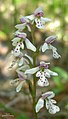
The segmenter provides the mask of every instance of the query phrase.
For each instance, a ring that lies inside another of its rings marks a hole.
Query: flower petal
[[[40,21],[49,22],[52,20],[48,18],[45,18],[41,17],[40,19],[42,20]]]
[[[54,99],[50,99],[51,103],[56,104],[56,101]]]
[[[20,46],[19,48],[18,44],[14,50],[13,54],[15,55],[13,56],[19,56],[20,54]]]
[[[57,105],[56,107],[56,112],[59,112],[60,110],[60,109]]]
[[[36,48],[26,37],[25,42],[27,49],[29,49],[35,52],[36,50]]]
[[[46,44],[45,42],[42,46],[42,52],[44,52],[48,49],[49,49],[47,42]]]
[[[46,70],[45,68],[44,73],[45,77],[50,78],[50,75]]]
[[[31,32],[31,29],[29,25],[27,25],[28,31]]]
[[[12,39],[12,43],[13,41],[12,45],[15,46],[16,46],[18,42],[19,42],[21,38],[15,37],[16,38]]]
[[[12,85],[19,83],[19,78],[13,80],[11,80],[10,83]]]
[[[51,91],[49,91],[47,92],[43,94],[42,93],[42,97],[44,97],[50,99],[54,97],[55,95],[55,93]]]
[[[22,88],[24,81],[21,81],[17,87],[16,88],[16,92],[19,92]]]
[[[20,42],[20,46],[23,50],[24,49],[24,45],[23,42]]]
[[[43,13],[43,8],[42,7],[38,7],[34,12],[35,17],[37,15],[39,14],[37,13]]]
[[[21,66],[23,65],[24,61],[23,56],[20,60],[18,65]]]
[[[36,73],[36,77],[40,77],[41,75],[41,71],[39,71]]]
[[[29,23],[29,20],[25,17],[21,17],[20,20],[22,23]]]
[[[35,17],[33,16],[35,15],[30,15],[25,17],[32,21],[32,19],[33,21]]]
[[[34,67],[36,68],[29,69],[25,71],[25,74],[32,74],[36,73],[39,69],[39,67]]]
[[[48,69],[45,70],[51,75],[54,76],[58,76],[58,74],[57,73],[52,71]]]
[[[39,112],[40,109],[43,108],[44,104],[44,100],[41,98],[40,98],[37,103],[36,106],[35,110],[36,108],[36,112]]]
[[[26,64],[22,66],[17,69],[16,72],[20,72],[19,71],[25,72],[26,69],[29,69],[29,65],[26,65]]]
[[[53,56],[56,60],[57,59],[61,57],[56,50],[53,50]]]
[[[60,111],[60,108],[57,106],[52,104],[49,109],[49,113],[51,114],[55,114],[55,113]]]
[[[33,65],[33,60],[29,55],[25,54],[25,55],[31,62]]]
[[[48,110],[50,105],[48,100],[46,100],[46,107]]]
[[[27,23],[22,24],[19,24],[14,27],[16,28],[20,31],[21,31],[25,28],[26,24]]]
[[[35,18],[36,27],[40,29],[44,29],[45,27],[44,23],[39,19],[37,18]]]
[[[17,37],[25,39],[27,35],[26,33],[17,31],[15,32],[15,36],[17,36]]]

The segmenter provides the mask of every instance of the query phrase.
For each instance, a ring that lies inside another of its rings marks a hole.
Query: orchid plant
[[[46,108],[50,114],[55,114],[55,113],[60,111],[60,108],[54,104],[56,104],[56,101],[53,99],[52,99],[55,95],[53,91],[49,91],[42,94],[41,95],[37,102],[36,95],[36,87],[37,85],[42,88],[43,87],[49,86],[49,83],[48,78],[50,78],[52,76],[58,76],[58,74],[57,73],[50,70],[49,67],[50,63],[48,61],[48,63],[44,61],[40,61],[38,66],[37,63],[37,56],[39,52],[46,52],[46,50],[52,50],[53,54],[53,58],[57,59],[61,57],[58,53],[57,50],[52,44],[56,39],[57,37],[54,35],[50,36],[46,38],[44,44],[43,44],[38,48],[37,49],[35,45],[34,32],[34,28],[37,27],[39,29],[45,29],[45,25],[46,23],[51,21],[51,19],[43,17],[43,9],[40,7],[36,9],[32,15],[26,16],[20,18],[21,24],[18,24],[15,26],[17,30],[14,34],[15,36],[16,37],[12,39],[12,44],[14,48],[11,53],[12,53],[13,57],[14,55],[15,62],[12,62],[11,69],[16,63],[17,65],[17,67],[16,71],[18,75],[18,78],[17,78],[12,81],[12,84],[18,83],[17,84],[16,90],[17,92],[21,91],[22,88],[25,82],[29,82],[28,84],[30,88],[29,89],[31,95],[33,100],[33,105],[34,119],[37,119],[37,114],[40,110],[41,108],[46,107]],[[31,33],[32,38],[31,41],[28,38],[27,33],[24,32],[26,28],[27,30],[27,31]],[[30,57],[29,55],[30,53]]]

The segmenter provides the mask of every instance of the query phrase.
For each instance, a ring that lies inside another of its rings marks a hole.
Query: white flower
[[[19,71],[18,72],[18,78],[12,81],[11,80],[11,84],[17,84],[16,91],[16,92],[20,92],[20,91],[22,88],[24,84],[27,77],[26,76],[23,72]]]
[[[30,22],[26,17],[22,17],[21,19],[20,17],[20,21],[23,23],[19,24],[18,23],[15,27],[19,30],[17,31],[22,31],[23,29],[27,27],[29,29],[27,30],[31,32],[30,23]]]
[[[29,64],[29,61],[23,57],[21,57],[18,63],[19,66],[26,65],[24,64]]]
[[[27,64],[29,64],[29,60],[33,65],[33,60],[30,56],[26,54],[23,54],[18,57],[20,58],[18,64],[20,66]]]
[[[15,33],[16,39],[15,37],[12,41],[12,45],[15,46],[16,46],[14,50],[14,54],[15,56],[19,56],[21,53],[21,49],[24,49],[24,45],[23,40],[25,42],[27,49],[29,49],[35,52],[36,51],[36,47],[25,37],[27,36],[26,33],[22,33],[18,31],[16,31]]]
[[[39,18],[35,18],[36,27],[40,29],[44,29],[45,27],[45,23],[51,21],[50,19],[41,17]]]
[[[49,83],[48,81],[47,78],[50,78],[50,76],[57,76],[58,74],[48,69],[48,64],[50,64],[50,63],[46,63],[42,61],[40,62],[40,65],[34,68],[31,69],[28,69],[25,71],[25,74],[33,74],[36,73],[36,77],[40,77],[40,79],[37,81],[37,83],[39,86],[44,87],[44,86],[48,86],[49,85]],[[37,72],[37,73],[36,72]]]
[[[16,86],[16,92],[19,92],[22,88],[25,83],[25,81],[31,78],[31,76],[29,75],[27,75],[23,72],[25,72],[25,70],[29,68],[29,65],[26,64],[16,69],[17,75],[18,73],[18,78],[16,78],[16,79],[11,81],[11,84],[16,84],[17,88]]]
[[[16,64],[18,68],[19,65],[21,67],[23,65],[28,65],[30,61],[31,64],[33,64],[33,59],[27,54],[23,52],[24,53],[21,52],[19,56],[20,57],[15,57],[14,52],[12,50],[11,55],[12,55],[14,59],[13,59],[11,64],[9,68],[10,69],[14,67]]]
[[[43,10],[40,6],[39,8],[37,8],[34,12],[35,19],[36,27],[40,29],[44,29],[45,25],[45,23],[51,21],[51,19],[47,18],[43,18]]]
[[[44,29],[45,25],[46,22],[50,22],[52,20],[48,18],[43,18],[43,9],[40,7],[36,9],[33,14],[25,17],[27,20],[28,18],[28,22],[30,19],[32,25],[35,21],[36,24],[36,27],[40,29]]]
[[[53,43],[56,38],[56,36],[49,36],[49,37],[45,39],[45,42],[40,48],[41,51],[44,52],[49,49],[52,50],[53,54],[53,57],[57,59],[61,57],[58,53],[56,48],[50,44]]]
[[[44,103],[44,99],[46,101],[46,107],[49,112],[49,113],[54,114],[55,114],[55,113],[60,111],[60,108],[54,104],[56,104],[56,101],[50,98],[52,98],[56,95],[51,91],[48,91],[50,92],[47,92],[43,94],[42,95],[41,97],[38,101],[36,105],[36,112],[39,112],[41,108],[43,108],[45,106]]]

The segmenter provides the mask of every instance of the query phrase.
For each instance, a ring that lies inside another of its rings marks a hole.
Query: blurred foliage
[[[63,69],[59,67],[54,67],[53,70],[54,71],[58,73],[58,76],[56,77],[51,78],[53,79],[57,87],[55,88],[54,89],[55,93],[58,93],[64,90],[64,82],[65,84],[68,80],[68,73]]]
[[[14,118],[11,119],[29,119],[25,113],[23,112],[21,113],[16,111],[12,108],[9,108],[5,107],[5,105],[1,103],[0,104],[0,109],[4,109],[2,110],[5,111],[5,112],[6,113],[1,115],[5,115],[8,114],[6,115],[11,115],[12,117],[12,114]],[[10,117],[9,116],[9,118],[10,118]]]

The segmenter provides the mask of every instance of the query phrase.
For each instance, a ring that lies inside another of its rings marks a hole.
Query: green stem
[[[34,73],[33,78],[33,98],[32,96],[33,100],[33,107],[34,119],[37,119],[37,114],[35,109],[36,103],[36,77]],[[33,67],[37,66],[36,65],[36,53],[34,53],[33,56]],[[31,31],[32,37],[33,44],[35,44],[34,33],[34,27],[32,27],[32,33]]]
[[[34,88],[33,95],[33,107],[34,115],[34,119],[37,119],[37,114],[35,109],[36,103],[36,77],[34,73],[33,79],[34,77],[33,82],[34,83],[33,87],[34,85],[33,90]],[[35,59],[34,57],[34,61],[35,63]]]

